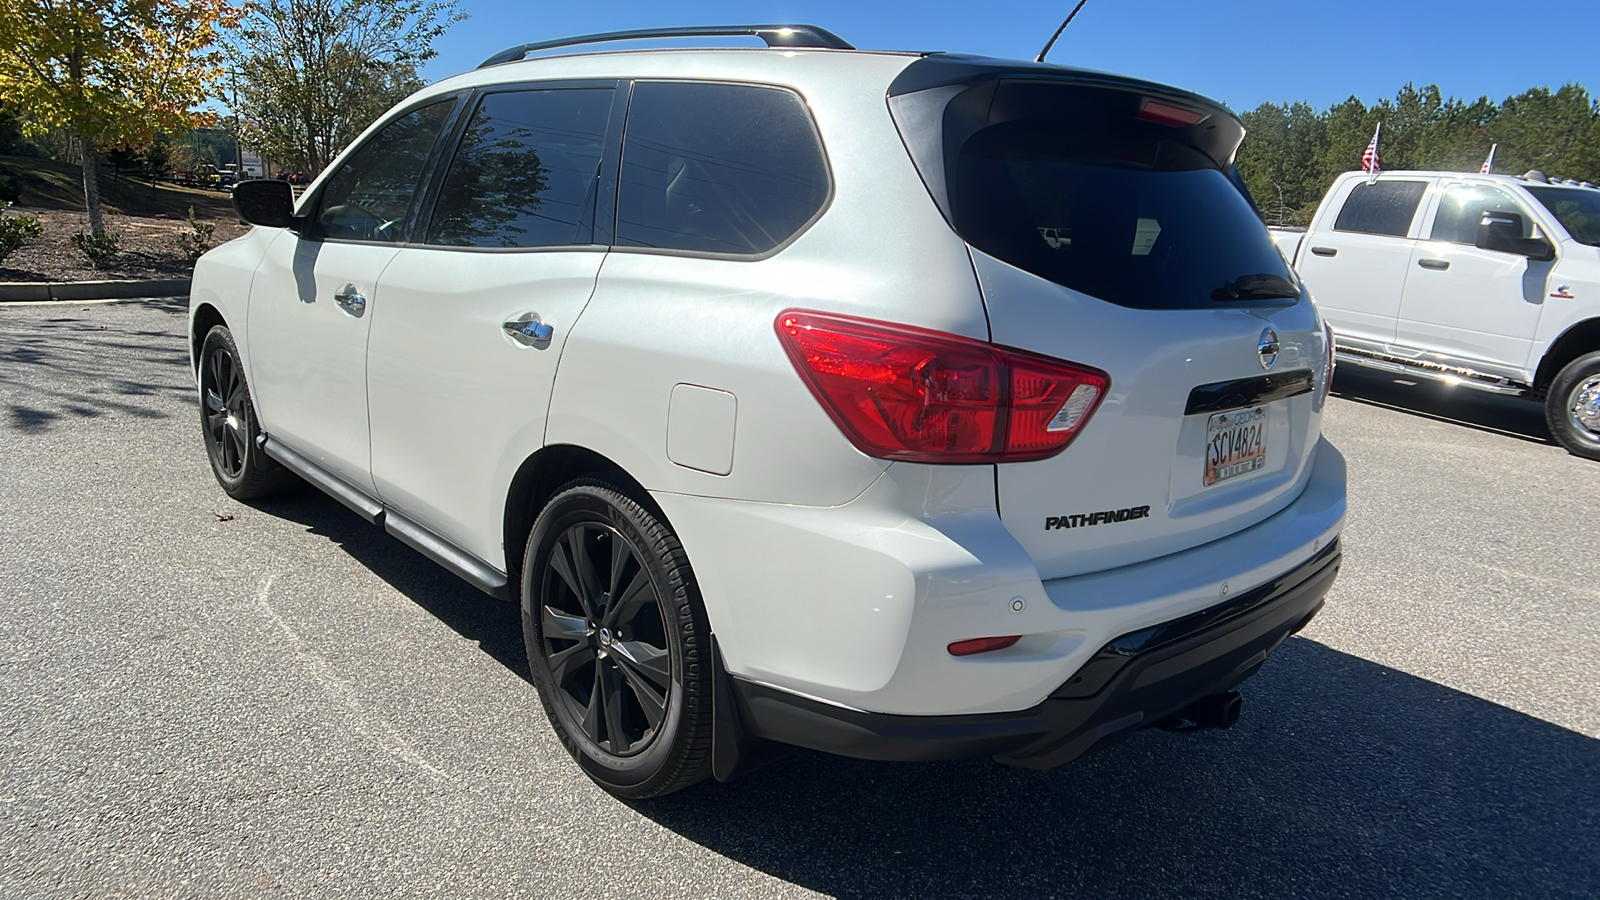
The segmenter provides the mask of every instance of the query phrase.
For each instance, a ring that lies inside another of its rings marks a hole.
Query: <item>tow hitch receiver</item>
[[[1242,696],[1238,691],[1231,690],[1203,698],[1174,714],[1155,723],[1153,727],[1172,732],[1190,732],[1211,729],[1228,729],[1238,722],[1241,713]]]

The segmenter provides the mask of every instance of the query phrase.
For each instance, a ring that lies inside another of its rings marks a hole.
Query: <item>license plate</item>
[[[1256,471],[1264,467],[1266,462],[1267,419],[1265,405],[1214,414],[1208,419],[1204,484],[1208,486]]]

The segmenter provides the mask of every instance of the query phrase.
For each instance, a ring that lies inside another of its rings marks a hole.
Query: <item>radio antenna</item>
[[[1080,0],[1049,40],[1034,61],[1039,62],[1044,62],[1047,54],[1052,49],[1053,45],[1073,19],[1084,6],[1087,0]]]

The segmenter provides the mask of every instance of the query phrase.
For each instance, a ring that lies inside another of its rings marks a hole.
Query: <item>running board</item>
[[[1503,395],[1525,395],[1529,388],[1504,378],[1461,367],[1457,367],[1421,360],[1407,360],[1346,346],[1338,346],[1335,354],[1337,361],[1381,371],[1418,377]]]
[[[281,442],[263,434],[258,437],[258,443],[264,452],[283,466],[358,514],[369,523],[382,526],[391,535],[483,592],[501,600],[512,601],[514,597],[507,574],[426,528],[383,506],[380,502]]]

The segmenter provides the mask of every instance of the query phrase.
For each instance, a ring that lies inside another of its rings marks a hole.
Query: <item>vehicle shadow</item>
[[[532,680],[522,642],[520,612],[516,606],[487,596],[377,527],[369,524],[337,502],[308,485],[283,495],[248,504],[264,513],[302,525],[311,534],[330,539],[355,560],[462,637],[476,643],[482,651],[531,684]]]
[[[708,783],[661,800],[631,804],[639,814],[731,860],[802,887],[840,897],[1092,896],[1105,898],[1191,896],[1510,897],[1600,897],[1600,740],[1301,638],[1294,638],[1245,687],[1245,714],[1235,729],[1188,735],[1146,732],[1097,755],[1045,773],[1011,768],[985,760],[912,764],[869,763],[799,750],[733,784]],[[302,492],[252,505],[330,539],[402,594],[525,680],[529,679],[516,607],[491,599],[309,487]]]
[[[1493,394],[1467,387],[1453,387],[1441,382],[1376,371],[1351,364],[1341,364],[1336,370],[1332,393],[1343,399],[1536,443],[1553,444],[1541,404],[1519,397]]]
[[[1292,639],[1245,690],[1245,717],[1233,730],[1189,735],[1144,732],[1105,752],[1048,772],[1018,770],[983,760],[937,764],[877,764],[800,752],[735,784],[706,786],[636,807],[658,823],[740,863],[822,893],[844,897],[1090,896],[1100,898],[1294,896],[1429,897],[1600,896],[1600,741],[1303,639]]]

